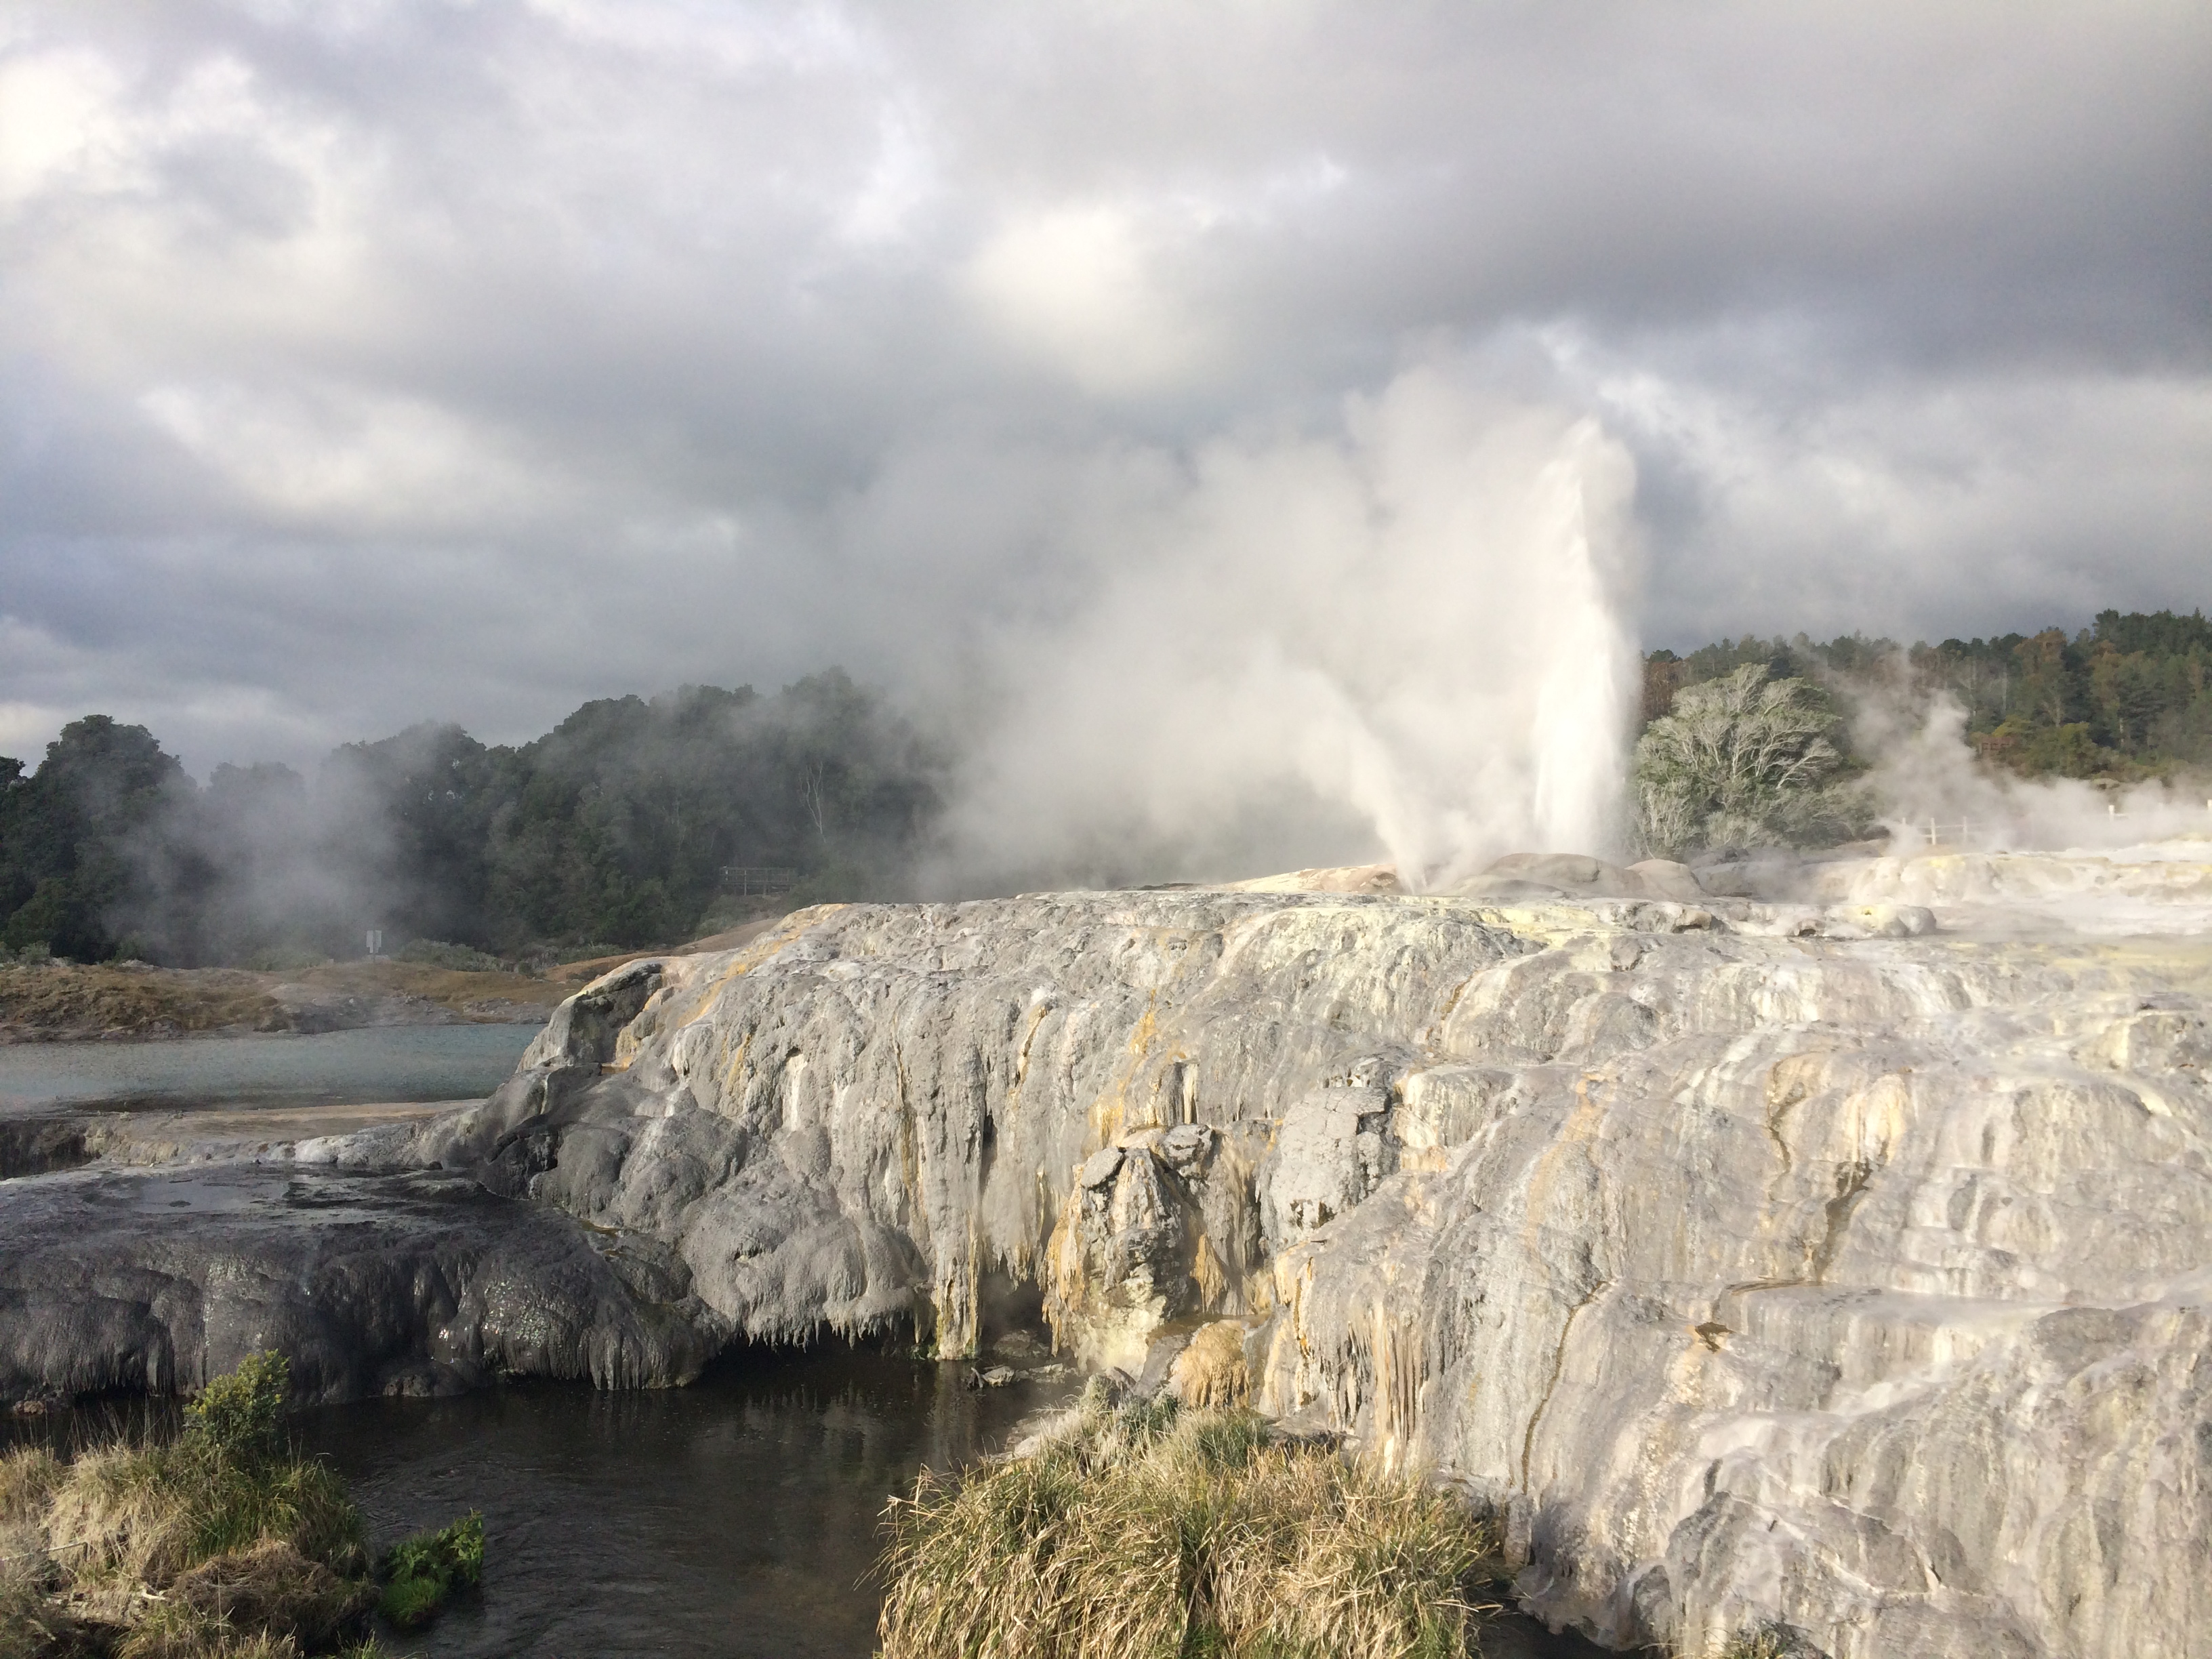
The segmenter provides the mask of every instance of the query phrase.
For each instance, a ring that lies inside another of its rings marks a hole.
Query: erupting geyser
[[[1390,858],[1412,885],[1449,881],[1518,846],[1597,854],[1615,848],[1637,657],[1626,610],[1637,579],[1629,457],[1589,418],[1480,399],[1439,368],[1420,368],[1350,405],[1342,437],[1215,443],[1122,508],[1085,520],[1079,536],[1111,551],[1103,586],[1073,620],[1042,623],[1000,653],[1011,696],[961,778],[949,827],[951,865],[969,885],[1064,883],[1070,870],[1146,880]]]

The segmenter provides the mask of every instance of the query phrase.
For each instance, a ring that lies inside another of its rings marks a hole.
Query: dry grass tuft
[[[190,1659],[246,1639],[287,1645],[293,1651],[321,1652],[367,1609],[375,1592],[362,1581],[346,1579],[283,1541],[267,1539],[247,1549],[214,1558],[181,1574],[169,1589],[166,1600],[134,1624],[117,1650],[117,1659]]]
[[[0,1644],[8,1659],[61,1659],[93,1651],[122,1659],[264,1659],[327,1650],[373,1601],[359,1517],[337,1475],[325,1465],[286,1454],[276,1430],[285,1394],[283,1362],[265,1355],[210,1385],[188,1414],[187,1431],[172,1442],[92,1446],[66,1462],[43,1450],[16,1451],[0,1461]]]
[[[1492,1530],[1455,1498],[1415,1479],[1347,1462],[1323,1449],[1276,1441],[1262,1420],[1244,1411],[1177,1411],[1170,1401],[1112,1411],[1094,1394],[1057,1441],[1031,1457],[984,1465],[952,1481],[924,1473],[911,1499],[893,1502],[884,1571],[889,1590],[879,1628],[881,1659],[1461,1659],[1477,1651],[1471,1588],[1496,1542]]]
[[[1249,1396],[1249,1384],[1244,1347],[1246,1328],[1241,1322],[1224,1320],[1200,1328],[1173,1364],[1169,1386],[1184,1406],[1202,1408],[1224,1408],[1244,1405]]]
[[[48,1450],[40,1447],[23,1447],[0,1455],[0,1527],[11,1527],[33,1522],[42,1515],[54,1489],[59,1482],[64,1465]]]
[[[247,1465],[208,1453],[187,1440],[160,1446],[118,1445],[87,1451],[69,1464],[49,1498],[44,1528],[48,1547],[81,1589],[97,1590],[101,1582],[163,1589],[189,1567],[265,1541],[281,1542],[309,1558],[356,1575],[366,1568],[359,1519],[337,1474],[319,1462],[282,1458]]]
[[[1738,1632],[1722,1650],[1718,1659],[1817,1659],[1796,1632],[1782,1624],[1771,1623]]]

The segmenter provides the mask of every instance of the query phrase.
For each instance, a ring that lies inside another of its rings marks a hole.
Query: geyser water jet
[[[1299,866],[1390,859],[1410,886],[1454,878],[1511,848],[1614,852],[1637,652],[1626,612],[1635,577],[1632,461],[1594,421],[1547,407],[1498,403],[1440,368],[1425,366],[1346,405],[1340,430],[1323,437],[1218,440],[1148,491],[1073,528],[1097,576],[1086,604],[1059,623],[1008,632],[997,655],[1003,711],[972,750],[951,812],[949,852],[933,884],[947,889],[1042,881],[1228,878]]]

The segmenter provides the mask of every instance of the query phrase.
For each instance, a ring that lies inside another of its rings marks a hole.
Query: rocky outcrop
[[[2212,1266],[2212,1118],[2203,957],[2190,947],[1956,940],[1901,909],[1620,899],[1501,904],[1474,898],[1189,890],[807,912],[742,953],[641,967],[589,994],[621,1003],[548,1042],[487,1107],[416,1134],[406,1156],[477,1170],[490,1185],[667,1250],[715,1328],[772,1338],[913,1319],[952,1354],[973,1347],[982,1281],[998,1273],[1041,1284],[1062,1345],[1089,1364],[1186,1379],[1211,1399],[1242,1383],[1267,1410],[1347,1429],[1382,1456],[1434,1468],[1506,1512],[1530,1604],[1619,1646],[1664,1639],[1696,1652],[1741,1625],[1779,1617],[1834,1656],[2183,1653],[2208,1624],[2212,1367],[2203,1361]]]
[[[1619,1647],[1659,1640],[1701,1653],[1743,1625],[1781,1619],[1837,1659],[1925,1654],[2114,1658],[2200,1651],[2212,1529],[2212,1103],[2205,951],[2191,939],[2014,939],[1937,932],[1919,887],[1888,876],[1769,903],[1694,895],[1686,871],[1527,860],[1455,896],[1390,894],[1372,874],[1259,889],[1040,896],[953,906],[824,908],[794,916],[740,951],[629,964],[567,1004],[507,1085],[479,1109],[297,1147],[293,1177],[335,1183],[442,1180],[560,1270],[494,1242],[447,1275],[473,1364],[671,1381],[723,1341],[914,1324],[950,1356],[973,1352],[994,1279],[1036,1285],[1064,1351],[1211,1401],[1242,1396],[1457,1483],[1503,1512],[1528,1604]],[[449,1317],[408,1314],[391,1376],[428,1376]],[[483,1315],[467,1287],[553,1284],[531,1320]],[[558,1330],[533,1350],[506,1332]],[[174,1281],[223,1282],[205,1262]]]
[[[500,1200],[459,1171],[345,1176],[279,1163],[203,1165],[142,1171],[84,1170],[0,1185],[0,1396],[31,1399],[132,1389],[160,1393],[192,1389],[259,1349],[276,1348],[289,1357],[294,1396],[311,1401],[453,1392],[514,1375],[570,1377],[617,1388],[671,1384],[694,1377],[714,1348],[711,1320],[702,1319],[648,1245],[594,1239],[565,1216]]]

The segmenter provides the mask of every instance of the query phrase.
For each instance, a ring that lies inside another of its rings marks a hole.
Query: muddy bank
[[[0,1043],[167,1038],[187,1036],[285,1032],[313,1033],[392,1024],[541,1021],[570,988],[520,974],[463,972],[402,962],[363,960],[278,974],[223,969],[172,969],[142,963],[0,965]]]

